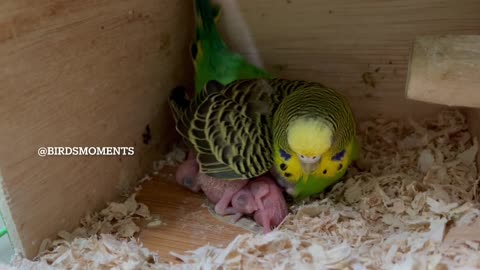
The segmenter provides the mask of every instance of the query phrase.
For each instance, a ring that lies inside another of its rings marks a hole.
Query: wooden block
[[[406,93],[408,98],[415,100],[452,106],[473,107],[480,108],[480,35],[443,35],[441,36],[430,36],[420,37],[415,40],[409,66],[406,88]]]
[[[18,251],[31,258],[36,254],[42,239],[55,237],[60,230],[72,230],[87,211],[94,211],[104,207],[106,202],[115,199],[122,190],[129,187],[152,168],[152,161],[159,158],[161,152],[169,149],[169,139],[175,132],[166,99],[170,90],[179,84],[191,84],[191,61],[189,57],[189,44],[192,34],[192,3],[188,1],[154,0],[96,1],[76,0],[28,1],[7,0],[0,2],[0,123],[0,210],[4,216],[12,240]],[[135,156],[74,156],[38,157],[37,148],[45,146],[135,146]]]

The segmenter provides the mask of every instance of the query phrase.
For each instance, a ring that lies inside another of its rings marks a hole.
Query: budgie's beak
[[[313,157],[300,154],[299,157],[302,169],[305,175],[307,175],[311,173],[315,170],[316,170],[320,162],[321,158],[321,156],[319,155],[313,156]]]
[[[316,170],[319,164],[319,160],[315,162],[301,162],[301,166],[304,173],[305,174],[309,174]]]

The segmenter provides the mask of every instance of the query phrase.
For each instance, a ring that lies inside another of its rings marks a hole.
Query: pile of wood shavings
[[[297,269],[473,269],[480,268],[479,232],[480,218],[478,179],[474,160],[478,149],[477,141],[468,134],[465,117],[457,111],[444,111],[437,119],[418,124],[412,121],[407,123],[378,120],[362,123],[359,128],[363,149],[363,159],[360,163],[361,171],[351,169],[346,180],[334,186],[331,192],[326,193],[317,200],[296,206],[279,229],[266,235],[245,234],[239,236],[224,249],[207,245],[185,255],[173,254],[185,262],[178,265],[161,264],[156,257],[133,240],[120,242],[109,236],[101,235],[75,239],[70,245],[66,240],[52,251],[44,252],[36,264],[39,268],[29,267],[22,269],[50,269],[37,265],[42,262],[62,261],[61,269],[74,269],[78,267],[88,269]],[[474,231],[465,237],[455,233],[469,231]],[[106,242],[115,243],[114,248]],[[477,221],[477,227],[472,226]]]
[[[133,237],[139,232],[140,228],[134,221],[147,221],[146,227],[157,226],[162,224],[158,218],[152,216],[147,206],[135,200],[136,193],[129,196],[123,203],[112,202],[102,211],[90,214],[81,220],[81,226],[70,232],[62,231],[58,233],[59,239],[52,241],[48,238],[42,242],[38,256],[32,261],[19,257],[14,258],[13,265],[18,269],[142,269],[147,265],[153,264],[158,261],[156,255],[140,245]]]
[[[135,198],[136,196],[136,192],[128,197],[123,203],[114,202],[110,202],[107,207],[99,212],[91,213],[87,214],[81,221],[81,226],[80,226],[70,233],[65,231],[58,232],[58,236],[62,239],[59,243],[63,240],[69,242],[76,238],[87,238],[94,235],[107,234],[111,234],[119,238],[128,238],[141,231],[140,230],[139,226],[133,221],[141,219],[151,220],[153,219],[148,208],[145,204],[137,202]],[[44,246],[56,246],[55,242],[50,245],[46,239]],[[41,246],[39,253],[40,256],[44,251]]]
[[[44,254],[39,261],[31,261],[24,259],[16,259],[12,264],[18,269],[26,269],[30,270],[35,269],[49,270],[66,269],[97,269],[101,270],[118,269],[146,269],[156,261],[156,255],[147,249],[142,247],[138,242],[132,239],[120,241],[113,234],[102,234],[98,236],[96,235],[86,238],[75,238],[71,243],[66,241],[57,245],[53,251]]]

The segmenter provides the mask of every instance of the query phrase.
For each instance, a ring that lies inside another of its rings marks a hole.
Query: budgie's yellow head
[[[331,147],[333,132],[331,126],[323,120],[312,118],[306,118],[304,117],[293,120],[289,125],[287,136],[288,143],[290,147],[297,155],[301,163],[303,171],[308,174],[316,169],[320,161],[323,154]]]

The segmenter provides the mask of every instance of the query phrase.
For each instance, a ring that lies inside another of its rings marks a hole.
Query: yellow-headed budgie
[[[273,172],[281,184],[286,186],[287,192],[297,199],[304,198],[321,192],[341,178],[346,172],[349,165],[359,157],[359,146],[356,136],[356,125],[353,113],[346,99],[341,94],[334,90],[318,83],[301,81],[289,82],[289,87],[297,88],[281,102],[274,115],[273,125],[274,167]]]

